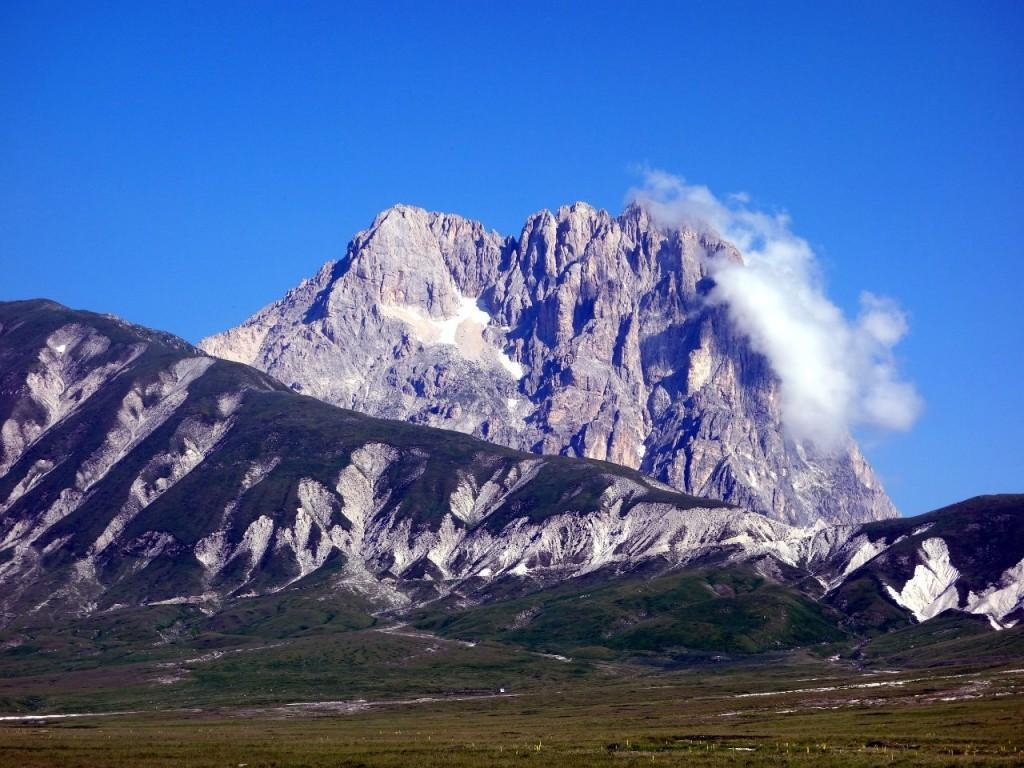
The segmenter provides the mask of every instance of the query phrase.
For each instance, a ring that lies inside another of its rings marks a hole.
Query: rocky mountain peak
[[[369,229],[355,235],[345,257],[236,328],[203,341],[206,352],[258,366],[303,393],[371,414],[460,430],[505,445],[534,452],[603,459],[638,469],[685,492],[731,501],[791,523],[852,522],[893,516],[896,512],[853,442],[828,452],[791,440],[782,428],[777,379],[768,363],[706,297],[713,284],[707,270],[711,259],[743,260],[734,246],[706,231],[661,228],[641,205],[632,205],[616,218],[583,202],[529,216],[518,238],[506,238],[462,217],[398,205],[378,215]]]
[[[442,319],[458,313],[465,295],[477,296],[498,266],[504,242],[496,233],[487,233],[482,225],[454,215],[432,213],[408,205],[396,205],[378,215],[370,228],[356,237],[351,244],[346,259],[353,278],[363,281],[379,304],[392,307],[419,307],[432,317]]]

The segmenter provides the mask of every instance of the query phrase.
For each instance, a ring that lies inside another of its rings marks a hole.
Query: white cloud
[[[661,171],[647,171],[642,186],[630,191],[630,198],[647,209],[657,224],[671,229],[684,226],[714,233],[735,245],[743,257],[743,263],[711,257],[706,265],[715,282],[710,301],[723,304],[736,327],[749,338],[753,348],[766,356],[780,380],[781,409],[784,423],[793,437],[830,447],[844,439],[853,425],[895,430],[909,429],[924,406],[913,385],[899,377],[892,349],[908,331],[907,317],[894,300],[862,292],[860,313],[856,320],[849,320],[825,295],[818,263],[808,243],[791,231],[789,216],[748,209],[749,198],[742,194],[730,195],[724,203],[705,186],[689,185],[683,179]]]

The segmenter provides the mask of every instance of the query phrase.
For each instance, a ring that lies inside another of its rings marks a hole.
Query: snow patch
[[[916,566],[913,577],[907,581],[899,592],[889,585],[885,585],[886,591],[898,605],[912,612],[919,622],[929,619],[948,609],[957,608],[959,604],[956,582],[960,575],[958,570],[951,564],[948,547],[943,539],[936,537],[924,540],[918,553],[923,562]]]
[[[474,298],[461,297],[456,315],[445,319],[437,319],[424,315],[420,307],[413,305],[395,305],[379,304],[378,309],[383,316],[399,320],[409,326],[418,340],[425,344],[445,344],[458,346],[464,354],[468,352],[473,357],[478,356],[483,341],[482,336],[484,329],[490,321],[490,316],[478,307]]]
[[[985,615],[993,627],[998,630],[1016,626],[1017,620],[1006,620],[1006,616],[1024,607],[1024,558],[1020,562],[1008,569],[1002,574],[998,585],[991,585],[979,594],[972,592],[968,593],[966,610],[971,613]]]
[[[498,361],[503,368],[516,380],[520,380],[524,377],[526,372],[523,365],[511,359],[509,355],[503,351],[497,351]]]
[[[398,305],[378,304],[377,308],[382,316],[400,321],[409,326],[417,340],[426,345],[438,344],[455,346],[462,357],[468,360],[487,361],[497,364],[518,381],[526,374],[522,365],[514,361],[504,352],[493,347],[486,339],[485,332],[491,321],[490,315],[479,307],[474,297],[460,297],[458,310],[453,317],[438,319],[425,315],[420,307],[412,305]]]

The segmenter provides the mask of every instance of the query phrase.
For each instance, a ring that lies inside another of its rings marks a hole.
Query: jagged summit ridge
[[[236,328],[204,340],[200,345],[208,353],[256,366],[305,394],[371,414],[460,430],[510,447],[542,453],[603,459],[637,469],[686,492],[723,499],[791,523],[852,522],[890,517],[897,513],[852,440],[834,451],[792,441],[783,428],[778,400],[779,383],[770,366],[731,325],[723,309],[704,300],[712,284],[707,265],[713,259],[743,260],[731,244],[705,231],[660,228],[640,205],[632,205],[618,218],[581,202],[530,216],[518,237],[504,237],[462,217],[401,205],[386,210],[352,240],[346,254]]]

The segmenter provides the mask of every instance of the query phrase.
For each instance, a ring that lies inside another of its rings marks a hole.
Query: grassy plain
[[[828,675],[826,668],[812,663],[807,668],[792,663],[772,674],[749,669],[643,674],[630,679],[476,698],[427,700],[388,704],[358,703],[167,711],[50,721],[28,720],[0,723],[0,761],[7,766],[372,766],[443,766],[850,765],[954,766],[959,765],[1019,765],[1024,760],[1021,699],[1024,671],[946,672],[939,674]],[[809,680],[796,677],[801,670],[825,675]]]
[[[394,768],[400,766],[813,766],[939,766],[1024,764],[1024,677],[1020,632],[968,634],[949,625],[885,636],[882,649],[861,648],[858,655],[874,660],[870,669],[849,658],[827,658],[802,650],[657,666],[650,662],[567,661],[496,643],[470,645],[406,627],[347,631],[279,644],[272,642],[174,662],[154,660],[22,676],[6,665],[0,687],[22,719],[0,721],[0,766],[220,766],[233,768],[331,766]],[[917,645],[916,667],[886,668],[885,662]],[[49,718],[43,713],[80,712],[83,717]]]
[[[211,617],[188,605],[163,605],[101,614],[66,625],[21,625],[0,632],[0,766],[182,766],[235,768],[321,766],[601,766],[1024,765],[1024,626],[994,633],[983,618],[954,613],[873,636],[831,631],[823,620],[831,615],[744,572],[711,571],[604,587],[587,583],[509,599],[503,606],[414,614],[406,626],[370,616],[362,602],[296,592],[246,600]],[[714,630],[717,649],[703,646],[702,637]],[[670,644],[640,642],[653,636],[670,638]],[[523,616],[547,629],[534,634]]]

